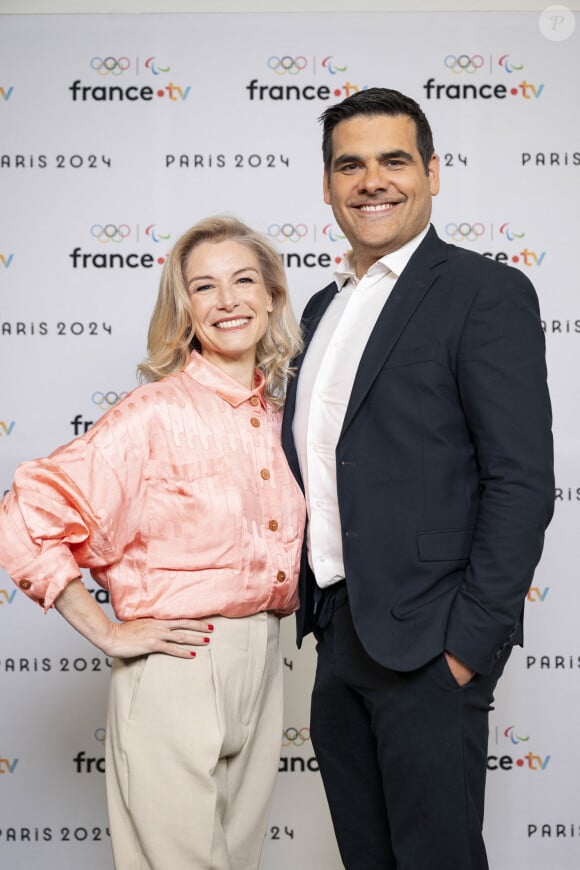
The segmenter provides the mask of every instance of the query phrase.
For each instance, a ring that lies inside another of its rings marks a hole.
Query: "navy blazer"
[[[384,666],[401,671],[416,669],[446,649],[478,672],[489,673],[507,645],[521,642],[523,604],[543,548],[544,533],[553,513],[554,492],[551,412],[545,365],[545,345],[536,292],[521,271],[441,241],[432,227],[396,283],[372,331],[357,372],[336,451],[337,484],[346,579],[354,626],[369,655]],[[304,548],[300,584],[301,605],[297,615],[298,646],[313,627],[313,579]],[[297,480],[303,485],[291,428],[302,354],[296,359],[297,375],[289,384],[282,433],[284,449]],[[305,349],[337,289],[334,282],[311,298],[302,317]]]

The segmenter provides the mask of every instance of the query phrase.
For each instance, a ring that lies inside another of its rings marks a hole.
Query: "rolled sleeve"
[[[0,513],[0,563],[19,588],[46,611],[52,607],[56,598],[69,583],[81,576],[80,568],[105,565],[116,557],[115,543],[110,531],[117,526],[110,519],[119,508],[112,512],[110,507],[117,502],[120,489],[119,481],[96,454],[94,445],[78,441],[58,451],[50,458],[23,463],[16,471],[13,488],[2,501]],[[93,485],[98,472],[99,486]]]

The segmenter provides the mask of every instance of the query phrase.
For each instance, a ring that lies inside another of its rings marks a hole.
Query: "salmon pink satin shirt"
[[[186,370],[161,381],[139,387],[102,417],[87,433],[55,451],[50,457],[22,464],[17,470],[13,487],[0,505],[0,563],[21,589],[47,611],[68,583],[81,576],[80,567],[88,568],[98,584],[109,590],[114,611],[121,621],[139,618],[200,618],[212,615],[240,617],[268,610],[285,616],[298,608],[297,583],[305,514],[303,496],[287,464],[280,445],[281,413],[264,399],[264,377],[256,372],[256,387],[249,391],[194,351]]]

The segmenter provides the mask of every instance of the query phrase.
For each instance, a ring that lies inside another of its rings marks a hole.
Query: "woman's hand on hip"
[[[195,647],[207,645],[210,641],[210,635],[214,626],[204,620],[181,619],[177,620],[163,620],[148,618],[143,618],[121,623],[111,623],[106,643],[107,649],[102,650],[110,656],[125,658],[151,653],[161,653],[183,658],[195,658]]]
[[[213,625],[205,620],[182,619],[168,620],[145,618],[121,623],[113,622],[90,594],[79,578],[70,582],[55,600],[55,607],[72,626],[107,655],[125,658],[156,652],[184,658],[195,657],[195,648],[209,643],[209,636],[213,630]]]

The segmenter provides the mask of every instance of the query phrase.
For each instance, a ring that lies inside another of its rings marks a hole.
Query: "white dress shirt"
[[[336,449],[356,374],[363,352],[380,313],[401,273],[427,233],[428,228],[397,251],[378,260],[359,281],[346,255],[334,274],[338,291],[325,312],[310,343],[299,373],[293,431],[306,497],[309,521],[307,540],[309,562],[319,587],[327,587],[345,577],[344,569],[336,475]]]

